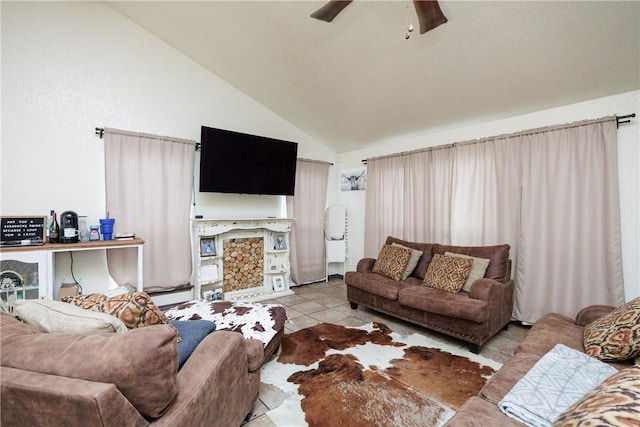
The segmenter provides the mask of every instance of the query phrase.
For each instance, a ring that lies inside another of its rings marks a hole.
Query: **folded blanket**
[[[345,240],[326,240],[326,261],[330,263],[335,262],[340,263],[345,261],[346,253],[346,244]]]
[[[506,415],[529,426],[549,426],[562,412],[605,379],[615,373],[616,369],[609,365],[561,344],[557,344],[534,365],[525,376],[520,379],[503,399],[498,404],[501,411]]]

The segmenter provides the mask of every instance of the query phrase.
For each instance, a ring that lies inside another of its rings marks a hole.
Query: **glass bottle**
[[[49,229],[49,239],[50,243],[60,243],[60,232],[59,225],[57,221],[57,213],[53,212],[51,225]]]
[[[50,230],[53,220],[53,218],[54,210],[51,210],[50,213],[49,217],[47,218],[46,229],[46,243],[50,243]]]
[[[79,225],[78,223],[79,231],[79,239],[81,242],[85,242],[89,241],[89,230],[87,224],[87,216],[79,216],[78,219]]]

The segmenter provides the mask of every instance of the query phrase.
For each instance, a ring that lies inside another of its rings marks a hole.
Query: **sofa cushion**
[[[484,278],[485,273],[490,261],[489,259],[474,257],[462,254],[458,254],[451,252],[445,252],[445,255],[450,256],[462,257],[463,258],[472,259],[473,261],[469,275],[466,280],[462,288],[463,291],[470,292],[472,284],[479,279]]]
[[[401,280],[406,280],[415,268],[423,253],[422,251],[406,247],[397,243],[392,243],[392,246],[396,246],[406,248],[411,250],[411,255],[408,262],[402,275]]]
[[[15,317],[5,312],[0,312],[0,324],[1,334],[0,336],[3,341],[14,336],[41,334],[43,331],[34,326],[26,324]],[[3,348],[0,345],[0,350]]]
[[[435,244],[433,248],[434,253],[445,254],[445,252],[450,252],[491,260],[483,277],[492,279],[506,283],[510,278],[510,274],[509,255],[510,245],[506,244],[491,246],[455,246]]]
[[[473,396],[465,402],[465,404],[456,412],[454,416],[445,423],[443,427],[480,427],[493,426],[516,427],[521,427],[524,425],[508,417],[501,412],[497,406],[476,396]]]
[[[610,313],[588,324],[584,330],[584,342],[585,352],[589,355],[604,361],[624,361],[640,355],[640,297],[617,308]]]
[[[64,302],[53,300],[17,300],[14,314],[27,324],[35,326],[44,332],[55,333],[110,333],[114,332],[123,333],[128,330],[125,324],[117,318],[108,314],[86,310]]]
[[[389,300],[397,300],[400,290],[413,286],[418,286],[423,287],[418,279],[410,276],[409,278],[403,281],[396,281],[380,274],[370,273],[365,273],[347,272],[345,276],[345,282],[354,287],[362,290],[373,295],[381,296]]]
[[[171,324],[176,327],[179,334],[182,339],[178,344],[178,356],[179,370],[195,349],[205,337],[216,329],[216,325],[213,321],[199,319],[201,320],[186,320],[182,321],[178,320],[170,320]]]
[[[439,314],[452,317],[458,319],[463,319],[481,323],[487,320],[489,315],[487,308],[487,301],[469,298],[468,293],[461,293],[455,294],[424,286],[408,286],[398,291],[398,300],[400,304],[427,312]]]
[[[640,372],[640,366],[633,366],[615,373],[585,395],[562,413],[553,423],[553,427],[588,426],[626,426],[637,425],[640,421]]]
[[[393,246],[384,244],[375,263],[372,271],[373,273],[380,274],[393,279],[397,281],[400,280],[407,264],[411,256],[411,249],[397,246]]]
[[[529,331],[525,339],[516,347],[515,352],[525,352],[542,356],[554,347],[557,343],[561,343],[567,346],[580,351],[584,351],[583,342],[583,327],[576,325],[573,320],[566,316],[556,313],[549,313],[540,318],[532,327]]]
[[[425,276],[428,266],[431,260],[434,244],[428,243],[411,242],[403,240],[390,236],[388,236],[386,240],[386,244],[391,244],[396,243],[412,249],[422,251],[423,253],[419,260],[417,265],[410,276],[413,276],[423,280]]]
[[[2,366],[67,377],[114,384],[139,412],[150,419],[160,417],[177,394],[177,377],[178,365],[177,338],[175,330],[167,325],[157,325],[131,330],[123,334],[107,334],[101,333],[85,335],[75,334],[40,333],[6,334],[3,321],[0,345],[2,349],[0,356]]]
[[[160,324],[170,324],[162,311],[156,306],[147,293],[143,292],[132,292],[111,296],[100,294],[92,294],[62,297],[62,301],[75,305],[82,308],[112,315],[123,321],[127,327],[131,329],[146,326]]]
[[[540,356],[521,352],[516,354],[507,361],[487,382],[480,392],[481,397],[490,402],[497,405],[512,388],[535,364],[540,358]]]
[[[433,288],[452,293],[458,293],[461,289],[470,273],[473,260],[457,257],[435,254],[430,262],[424,281],[425,285]]]

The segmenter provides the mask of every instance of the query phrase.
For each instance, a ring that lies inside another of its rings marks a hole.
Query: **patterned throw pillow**
[[[490,260],[488,259],[479,258],[450,252],[445,252],[445,256],[454,256],[468,259],[472,259],[473,261],[470,273],[465,282],[462,288],[463,291],[470,292],[472,284],[477,280],[483,278],[490,262]]]
[[[585,327],[583,336],[585,353],[595,358],[605,361],[624,361],[640,355],[640,297],[617,308],[609,314],[590,323]]]
[[[411,249],[407,248],[393,246],[384,244],[371,272],[383,275],[398,281],[400,280],[411,255]]]
[[[553,427],[592,426],[628,426],[637,425],[640,421],[640,372],[640,366],[636,365],[622,370],[612,375],[564,411],[553,423]]]
[[[462,288],[471,270],[473,260],[459,257],[440,255],[442,254],[435,254],[432,259],[429,265],[425,276],[424,285],[451,293],[458,293]]]
[[[118,318],[130,329],[146,326],[160,324],[170,324],[163,312],[156,306],[147,293],[143,292],[132,292],[109,297],[109,296],[101,294],[92,294],[62,297],[62,301],[90,310],[109,314]]]

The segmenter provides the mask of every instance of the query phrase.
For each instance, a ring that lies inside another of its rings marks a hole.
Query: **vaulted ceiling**
[[[108,5],[287,120],[340,152],[350,151],[402,136],[437,131],[526,113],[638,89],[640,85],[640,1],[497,1],[441,1],[440,5],[449,22],[423,35],[415,31],[405,40],[408,18],[417,27],[415,11],[410,1],[359,1],[355,0],[330,23],[310,18],[310,14],[325,3],[314,1],[109,1]]]

